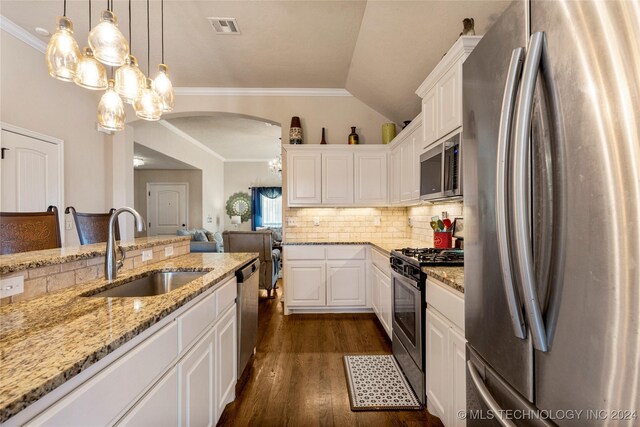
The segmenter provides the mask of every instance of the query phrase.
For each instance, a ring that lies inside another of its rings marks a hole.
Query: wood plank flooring
[[[233,402],[226,407],[218,424],[220,426],[427,426],[442,427],[440,420],[426,411],[387,411],[351,412],[342,359],[343,354],[391,354],[390,342],[374,314],[283,315],[283,286],[280,281],[275,299],[266,299],[265,295],[261,295],[259,311],[259,327],[257,353],[243,389]]]

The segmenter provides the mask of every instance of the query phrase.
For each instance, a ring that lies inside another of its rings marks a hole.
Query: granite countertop
[[[423,267],[423,271],[430,277],[434,278],[446,285],[460,292],[464,293],[464,267]]]
[[[30,268],[34,268],[64,263],[72,261],[102,256],[106,255],[106,242],[93,244],[73,246],[66,246],[61,248],[27,252],[12,254],[0,255],[0,274],[5,274],[25,270]],[[119,244],[126,251],[143,249],[158,245],[168,244],[190,240],[191,236],[155,236],[151,237],[136,238],[129,241],[120,241]]]
[[[299,242],[295,241],[291,242],[287,241],[282,243],[283,246],[290,245],[370,245],[390,255],[391,250],[408,247],[426,247],[431,245],[424,241],[408,239],[398,239],[386,242],[366,241],[339,241],[321,240],[301,241]]]
[[[132,270],[112,282],[102,279],[47,294],[41,297],[0,307],[0,424],[40,398],[101,359],[200,294],[233,275],[236,270],[257,257],[256,253],[197,253],[178,257]],[[133,298],[89,298],[80,296],[86,293],[94,293],[144,275],[148,272],[160,270],[207,271],[208,273],[188,284],[165,295],[135,298],[137,303],[132,303]]]

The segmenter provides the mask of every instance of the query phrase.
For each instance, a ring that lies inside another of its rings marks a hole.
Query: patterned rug
[[[349,392],[351,411],[398,410],[419,410],[423,408],[402,373],[393,355],[345,355],[343,359]]]

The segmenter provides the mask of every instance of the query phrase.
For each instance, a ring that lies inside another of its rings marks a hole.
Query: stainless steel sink
[[[192,272],[174,271],[172,272],[154,272],[146,276],[125,283],[95,294],[85,295],[91,297],[141,297],[162,295],[168,293],[185,285],[196,279],[200,278],[209,272]]]

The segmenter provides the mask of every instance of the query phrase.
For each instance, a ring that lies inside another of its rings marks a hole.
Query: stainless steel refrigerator
[[[463,116],[465,247],[465,295],[467,354],[467,425],[640,425],[640,100],[640,3],[636,1],[556,1],[515,1],[489,30],[463,65]]]

